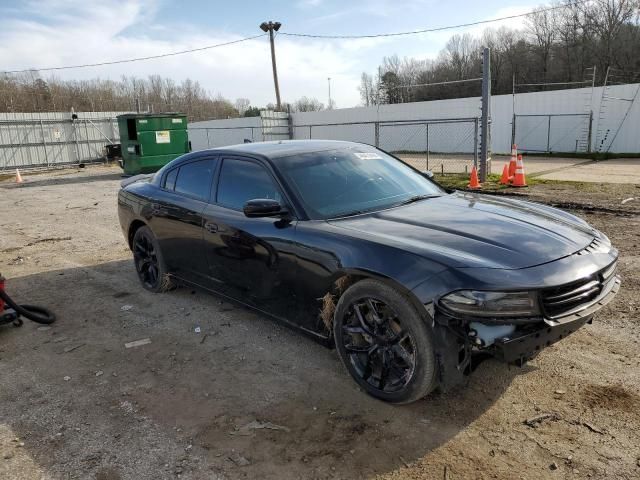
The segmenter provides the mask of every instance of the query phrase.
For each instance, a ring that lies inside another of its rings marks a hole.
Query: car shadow
[[[75,473],[88,478],[107,468],[124,478],[158,478],[157,473],[167,467],[202,479],[202,472],[217,472],[229,478],[357,478],[393,471],[425,456],[461,432],[493,405],[521,370],[489,360],[479,365],[465,386],[445,394],[434,393],[422,401],[403,406],[389,405],[368,396],[348,377],[335,352],[276,322],[203,291],[183,288],[164,294],[151,294],[140,287],[130,261],[115,261],[94,266],[64,269],[8,279],[7,290],[17,301],[48,306],[56,313],[59,320],[48,329],[27,321],[23,327],[0,326],[0,354],[6,374],[2,382],[11,387],[0,390],[0,415],[18,437],[29,439],[24,447],[43,469],[55,475],[66,474],[72,463],[85,471]],[[62,436],[53,449],[48,439],[62,426],[82,425],[70,436]],[[160,464],[147,448],[148,443],[159,444],[168,451]],[[99,447],[99,460],[75,464],[71,460],[91,455]],[[128,348],[124,344],[143,339],[142,345]]]

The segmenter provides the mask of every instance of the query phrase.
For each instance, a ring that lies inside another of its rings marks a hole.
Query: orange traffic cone
[[[522,155],[518,155],[516,169],[513,181],[512,186],[517,187],[527,187],[526,181],[523,160]]]
[[[470,178],[470,182],[467,187],[467,188],[472,189],[480,189],[481,187],[478,177],[477,170],[475,166],[473,166],[471,172]]]
[[[505,164],[503,168],[503,171],[500,179],[499,184],[506,185],[510,184],[509,183],[509,165]]]
[[[517,157],[517,145],[513,144],[512,146],[511,153],[511,157],[509,165],[508,174],[510,180],[512,180],[515,174],[516,169]]]
[[[16,169],[16,177],[15,181],[18,185],[19,184],[23,183],[23,180],[21,175],[19,169]]]

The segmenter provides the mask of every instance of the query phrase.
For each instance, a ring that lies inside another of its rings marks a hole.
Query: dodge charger
[[[576,216],[548,206],[502,197],[445,190],[426,173],[379,149],[359,143],[311,140],[253,143],[189,153],[169,163],[155,174],[124,179],[118,196],[119,218],[141,285],[152,292],[164,292],[181,283],[198,286],[292,326],[335,349],[349,374],[370,395],[395,404],[416,401],[437,388],[445,390],[461,383],[481,357],[492,356],[507,363],[520,365],[592,320],[594,314],[614,297],[621,285],[616,269],[618,253],[606,236]]]

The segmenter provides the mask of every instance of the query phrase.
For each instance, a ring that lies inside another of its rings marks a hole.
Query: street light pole
[[[332,109],[331,90],[331,77],[328,77],[328,109],[330,110]]]
[[[281,26],[281,22],[276,22],[271,21],[267,22],[263,22],[259,27],[265,32],[269,32],[271,52],[272,65],[275,89],[276,97],[276,108],[279,112],[281,109],[281,103],[278,79],[277,72],[275,52],[274,37],[274,29],[277,33]]]

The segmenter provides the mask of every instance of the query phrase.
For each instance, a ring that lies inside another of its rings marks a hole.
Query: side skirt
[[[224,293],[222,291],[214,289],[176,275],[172,274],[173,277],[180,282],[204,290],[217,296],[221,297],[230,302],[249,309],[277,321],[287,327],[302,333],[319,343],[330,349],[334,348],[332,335],[327,336],[309,329],[303,327],[285,318],[278,316],[272,314],[259,308],[244,302],[237,298]]]

